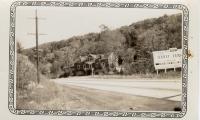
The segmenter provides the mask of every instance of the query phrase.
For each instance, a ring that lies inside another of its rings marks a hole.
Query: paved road
[[[99,79],[84,77],[71,77],[69,78],[65,78],[53,80],[55,82],[64,85],[70,85],[84,87],[96,89],[123,93],[134,95],[144,96],[170,100],[177,101],[181,101],[181,80],[141,80],[125,79],[119,80],[121,79]]]

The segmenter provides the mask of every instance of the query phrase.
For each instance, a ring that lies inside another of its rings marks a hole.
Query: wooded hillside
[[[113,52],[121,56],[123,60],[123,64],[126,70],[125,74],[142,73],[151,73],[155,72],[153,64],[152,51],[159,50],[166,50],[174,47],[181,48],[182,30],[182,18],[181,14],[169,15],[171,16],[165,15],[158,18],[148,19],[134,23],[128,26],[123,26],[117,29],[111,30],[104,25],[101,33],[89,33],[85,35],[79,36],[75,36],[68,39],[54,42],[46,43],[39,46],[41,50],[40,55],[40,69],[41,73],[49,77],[57,77],[64,72],[63,66],[72,66],[79,58],[79,56],[90,54],[103,54],[107,55]],[[36,56],[33,48],[22,50],[22,54],[28,56],[30,60],[35,64],[36,62]]]

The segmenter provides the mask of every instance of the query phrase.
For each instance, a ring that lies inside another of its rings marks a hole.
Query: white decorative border
[[[115,117],[132,117],[155,118],[179,118],[183,117],[186,113],[187,109],[187,102],[188,68],[188,41],[189,19],[189,13],[188,9],[185,5],[179,4],[169,4],[147,3],[130,3],[108,2],[79,2],[57,1],[16,1],[11,5],[10,10],[10,24],[9,47],[9,76],[8,99],[8,107],[11,113],[18,115],[44,115],[67,116],[92,116]],[[182,50],[183,48],[182,70],[182,111],[180,112],[164,112],[160,111],[156,112],[128,112],[106,111],[81,111],[59,110],[21,110],[15,109],[14,104],[14,90],[15,80],[14,82],[15,71],[14,73],[16,63],[15,62],[15,31],[16,11],[16,7],[18,6],[41,6],[64,7],[91,7],[114,8],[125,8],[158,9],[173,9],[182,10],[183,14],[182,20],[183,22],[183,35],[182,39],[183,43]]]

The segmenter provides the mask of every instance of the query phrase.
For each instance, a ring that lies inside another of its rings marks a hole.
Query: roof
[[[98,57],[98,55],[92,54],[88,54],[95,59],[99,58]]]
[[[80,56],[81,63],[82,62],[84,61],[87,60],[87,56]]]
[[[84,62],[87,64],[92,64],[96,62],[94,61],[93,59],[92,61]]]

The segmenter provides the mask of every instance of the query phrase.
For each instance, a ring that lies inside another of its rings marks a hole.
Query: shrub
[[[17,54],[17,66],[16,85],[17,89],[28,89],[29,86],[37,82],[37,72],[35,67],[34,64],[32,64],[29,60],[27,56],[19,54]]]
[[[40,66],[39,70],[41,71],[42,75],[45,75],[46,77],[50,77],[50,75],[52,64],[48,63],[46,64],[40,64]]]

